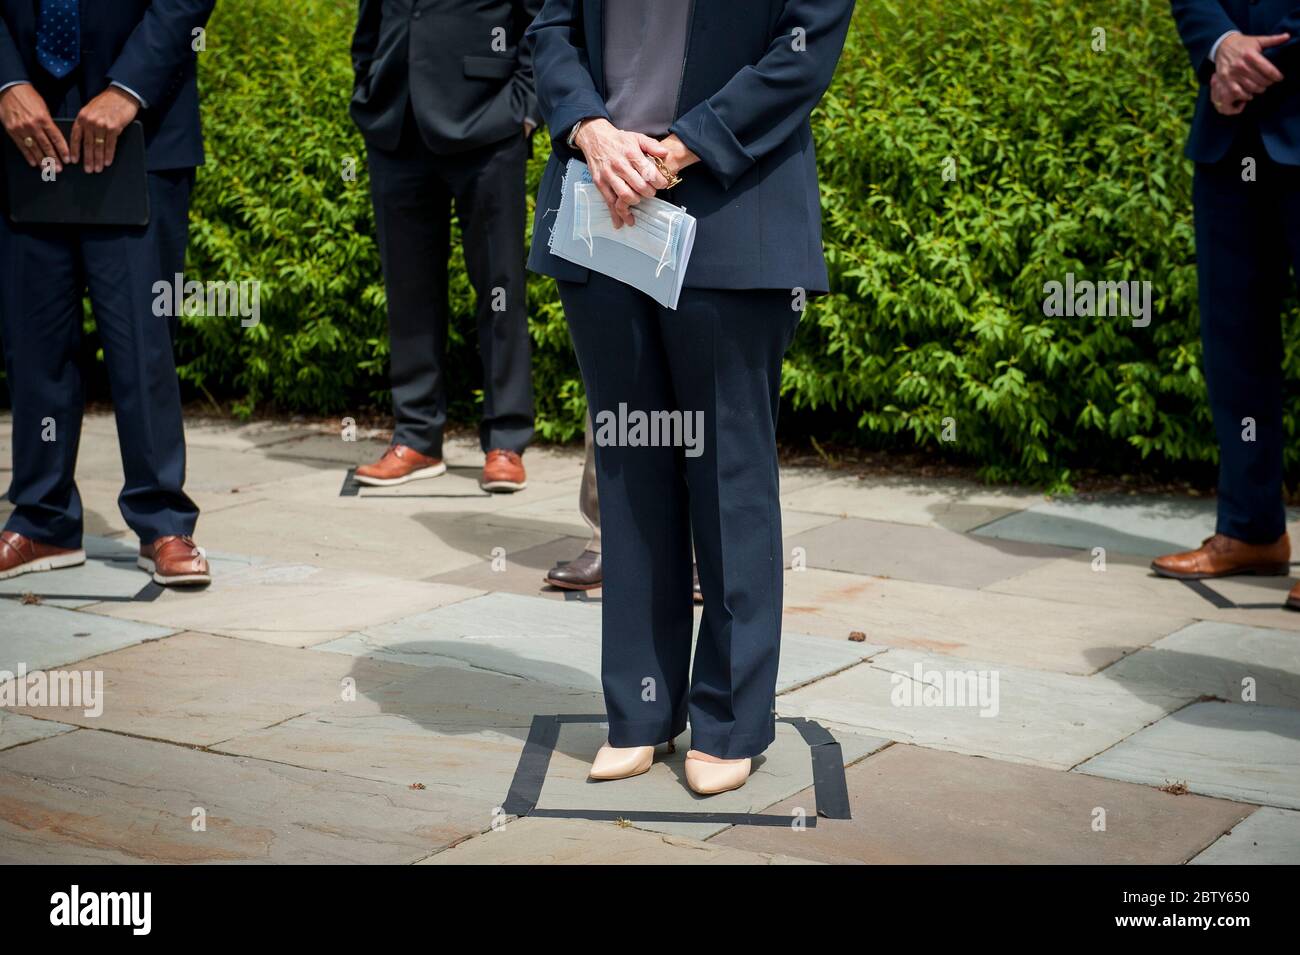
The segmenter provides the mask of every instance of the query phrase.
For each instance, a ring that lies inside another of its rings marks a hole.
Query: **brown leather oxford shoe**
[[[354,480],[359,484],[378,487],[396,486],[420,479],[436,477],[446,473],[447,468],[443,460],[422,454],[407,446],[397,444],[389,447],[379,462],[358,467],[354,473]]]
[[[1284,532],[1281,537],[1269,544],[1252,544],[1217,533],[1206,540],[1195,550],[1160,557],[1152,562],[1151,568],[1158,576],[1186,580],[1217,578],[1235,575],[1284,576],[1290,572],[1291,548],[1288,535]]]
[[[487,452],[484,466],[479,485],[483,490],[494,493],[510,493],[522,490],[527,486],[526,474],[521,455],[513,451],[502,449],[494,449]]]
[[[159,538],[149,544],[141,544],[137,565],[151,573],[154,581],[163,586],[188,585],[205,585],[211,582],[209,567],[203,552],[188,535],[167,535]]]
[[[84,549],[67,549],[41,543],[13,531],[4,531],[0,536],[0,580],[6,579],[34,572],[54,570],[84,564],[87,558]]]

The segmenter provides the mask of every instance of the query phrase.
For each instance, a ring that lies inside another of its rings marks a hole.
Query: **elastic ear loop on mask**
[[[575,188],[575,220],[580,219],[585,209],[586,229],[585,236],[579,228],[578,238],[584,241],[588,248],[589,256],[594,256],[594,239],[591,228],[591,203],[585,189]]]
[[[661,256],[654,277],[659,278],[663,270],[668,264],[669,251],[673,245],[673,238],[674,230],[680,222],[684,213],[678,212],[671,216],[668,227],[664,250]]]

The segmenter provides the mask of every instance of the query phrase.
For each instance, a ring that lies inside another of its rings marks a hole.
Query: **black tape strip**
[[[354,497],[359,496],[360,486],[354,479],[356,468],[348,468],[339,496],[344,497]]]
[[[851,811],[843,762],[842,748],[829,731],[819,723],[803,718],[786,717],[778,719],[795,727],[810,748],[811,755],[815,798],[818,815],[832,819],[851,819]]]
[[[537,805],[549,766],[550,756],[558,742],[561,725],[569,723],[604,723],[607,719],[606,714],[561,714],[553,716],[535,716],[509,791],[501,809],[507,814],[608,821],[617,820],[684,823],[708,823],[730,825],[792,826],[792,817],[765,814],[704,812],[694,813],[629,810],[539,809]],[[782,717],[777,720],[792,725],[810,747],[816,815],[831,819],[851,819],[851,814],[841,746],[827,729],[815,721],[800,717]],[[808,829],[816,826],[816,816],[803,820]]]
[[[132,595],[127,596],[119,595],[96,595],[68,594],[4,593],[0,594],[0,598],[15,599],[21,599],[30,595],[41,601],[48,600],[59,600],[78,601],[94,603],[104,603],[117,602],[121,603],[136,602],[153,602],[166,589],[151,579],[141,590]]]
[[[518,816],[528,815],[535,809],[544,784],[552,752],[558,743],[560,724],[558,717],[538,715],[534,718],[509,791],[501,807],[505,813]]]
[[[622,820],[648,822],[736,825],[750,825],[774,827],[791,827],[795,817],[764,814],[705,812],[672,812],[641,810],[591,810],[545,809],[535,808],[527,814],[536,817],[575,819],[598,821],[617,821]],[[816,828],[816,815],[804,820],[802,824],[805,828]]]
[[[1212,589],[1201,580],[1191,580],[1183,579],[1182,583],[1216,607],[1220,609],[1232,609],[1237,608],[1235,602]]]

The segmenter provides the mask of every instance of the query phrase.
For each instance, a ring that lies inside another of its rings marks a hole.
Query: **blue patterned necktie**
[[[62,78],[76,68],[80,59],[79,0],[41,0],[37,36],[37,59],[41,66],[56,78]]]

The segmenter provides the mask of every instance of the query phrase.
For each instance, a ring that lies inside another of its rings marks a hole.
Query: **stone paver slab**
[[[1035,598],[813,569],[785,573],[785,630],[845,639],[853,631],[863,632],[868,642],[965,656],[1002,664],[1082,674],[1092,673],[1136,649],[1188,624],[1190,619],[1151,613],[1137,604],[1132,608],[1094,608],[1086,614]]]
[[[1150,690],[1141,698],[1111,680],[1000,666],[906,650],[891,650],[841,673],[777,698],[777,709],[782,715],[803,716],[864,732],[950,751],[1067,770],[1177,708],[1189,699],[1172,694],[1163,697]],[[936,679],[954,689],[928,703],[918,676],[926,683]],[[958,684],[966,695],[957,696]]]
[[[1262,805],[1300,810],[1300,710],[1251,704],[1206,702],[1190,705],[1135,734],[1078,767],[1079,772],[1156,786],[1182,782],[1193,792]]]
[[[268,564],[245,567],[215,576],[211,585],[202,591],[175,590],[166,592],[150,603],[105,603],[94,606],[94,614],[163,624],[178,630],[193,630],[296,647],[306,646],[338,638],[356,630],[475,596],[478,592],[457,587],[298,564]]]
[[[38,719],[0,708],[0,750],[6,749],[59,735],[74,730],[74,726],[43,719]]]
[[[976,535],[1086,549],[1103,546],[1109,552],[1153,557],[1198,546],[1213,530],[1215,522],[1215,504],[1212,500],[1145,496],[1100,496],[1092,498],[1064,498],[1040,501],[1024,511],[995,520],[975,530]]]
[[[1295,581],[1287,577],[1235,577],[1196,582],[1191,586],[1180,581],[1158,577],[1151,572],[1148,559],[1107,554],[1104,570],[1095,570],[1092,556],[1084,553],[1077,558],[1051,561],[1016,577],[995,583],[986,588],[993,592],[1030,596],[1059,604],[1099,608],[1130,609],[1138,606],[1153,613],[1296,631],[1300,630],[1300,615],[1283,607],[1288,590]]]
[[[1257,810],[1189,862],[1198,865],[1293,865],[1300,864],[1300,812],[1269,807],[1265,807]]]
[[[1092,778],[1081,786],[1079,775],[899,744],[889,747],[846,770],[853,820],[819,820],[816,828],[801,830],[736,827],[713,838],[709,842],[764,853],[787,853],[829,863],[921,864],[1181,864],[1251,812],[1239,804],[1201,797],[1175,796],[1146,787]],[[788,812],[812,799],[806,791],[772,808],[771,812]]]
[[[421,865],[572,865],[576,864],[647,865],[759,865],[808,864],[802,860],[783,855],[747,851],[679,836],[655,833],[616,823],[526,817],[462,843],[422,861]]]
[[[27,714],[84,726],[195,745],[208,745],[311,711],[374,709],[367,696],[380,686],[407,675],[407,668],[380,661],[352,659],[203,634],[188,633],[106,654],[78,666],[103,673],[103,713],[87,716],[83,708],[42,707],[16,710]],[[356,699],[345,699],[345,678],[355,682]]]
[[[359,684],[356,704],[327,708],[246,733],[213,747],[224,752],[406,785],[420,785],[467,799],[479,808],[485,828],[509,792],[534,715],[603,712],[603,703],[597,694],[478,671],[435,667],[418,667],[402,680],[381,685]],[[352,663],[348,657],[322,653],[314,655]]]
[[[479,511],[487,507],[478,497],[495,495],[460,496],[439,502],[425,499],[338,497],[344,473],[330,474],[327,486],[309,490],[292,481],[282,485],[266,499],[240,508],[209,515],[203,521],[200,540],[209,548],[255,554],[281,562],[304,563],[350,571],[413,579],[426,578],[458,568],[490,562],[497,547],[508,553],[541,544],[558,536],[548,531],[488,524]],[[394,542],[401,542],[400,557],[394,552]],[[441,479],[419,483],[437,485]]]
[[[163,627],[127,620],[112,619],[93,614],[44,605],[25,605],[14,599],[0,600],[0,670],[16,672],[20,663],[25,665],[28,671],[57,667],[149,640],[156,640],[175,632],[175,628]]]
[[[938,528],[852,518],[838,520],[788,539],[787,549],[799,547],[808,567],[866,575],[975,589],[1024,573],[1048,560],[1070,556],[1073,551],[1052,546],[982,538]]]
[[[863,477],[848,476],[827,481],[811,482],[808,486],[787,491],[783,481],[781,503],[783,508],[874,520],[938,527],[964,532],[1026,508],[1042,499],[1041,495],[1033,492],[997,489],[958,480],[869,476]]]
[[[478,809],[446,793],[435,794],[335,773],[328,774],[106,733],[85,730],[0,752],[0,863],[195,863],[408,864],[485,827]],[[193,831],[194,809],[205,811],[206,831]]]
[[[1300,709],[1300,640],[1294,632],[1202,621],[1191,625],[1125,658],[1103,671],[1102,675],[1132,688],[1139,695],[1144,687],[1156,687],[1162,695],[1171,692],[1190,697],[1212,696],[1230,702],[1254,703]]]
[[[583,690],[600,691],[601,611],[598,605],[572,601],[563,602],[507,593],[490,593],[316,646],[319,650],[367,656],[410,664],[440,666],[466,666]],[[852,665],[883,649],[879,646],[789,633],[783,635],[777,691],[790,689]]]

